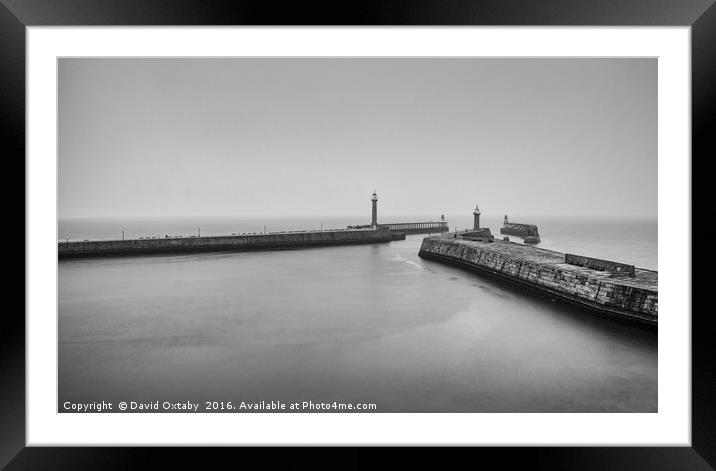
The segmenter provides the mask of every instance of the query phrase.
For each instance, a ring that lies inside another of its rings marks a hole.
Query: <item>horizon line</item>
[[[326,218],[353,218],[370,220],[370,214],[288,214],[266,213],[264,214],[225,214],[199,215],[195,214],[173,215],[81,215],[56,216],[58,220],[65,219],[145,219],[149,220],[174,219],[226,219],[235,218],[242,219],[265,218],[286,219],[311,218],[315,219]],[[557,218],[592,219],[597,218],[604,219],[608,218],[615,219],[658,219],[658,214],[617,214],[599,213],[581,214],[559,213],[549,214],[527,213],[512,213],[519,217]],[[442,213],[438,215],[399,213],[379,214],[379,219],[394,217],[403,218],[407,217],[424,218],[429,216],[439,220],[441,215],[445,215],[446,220],[450,218],[449,213]],[[502,219],[504,214],[487,215],[483,213],[480,218],[486,219]],[[472,212],[465,212],[457,218],[472,218]],[[451,215],[454,217],[456,213]]]

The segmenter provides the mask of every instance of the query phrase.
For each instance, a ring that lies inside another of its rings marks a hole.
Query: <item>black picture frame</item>
[[[0,85],[2,157],[6,178],[2,186],[5,215],[12,226],[2,232],[2,244],[6,248],[4,298],[20,302],[4,311],[0,330],[0,465],[10,469],[132,469],[165,465],[169,458],[185,467],[206,467],[207,459],[219,464],[222,459],[232,459],[233,449],[25,447],[25,297],[19,294],[25,292],[25,207],[19,204],[20,195],[25,195],[24,179],[25,171],[25,27],[45,25],[358,25],[410,25],[691,26],[692,92],[692,236],[692,267],[693,306],[709,298],[709,268],[714,262],[713,251],[707,249],[716,239],[716,215],[707,192],[708,160],[716,154],[712,126],[716,103],[716,8],[711,0],[679,0],[655,2],[644,0],[510,0],[377,0],[276,2],[267,0],[206,1],[174,0],[0,0]],[[712,367],[714,323],[707,307],[692,310],[692,447],[632,447],[464,448],[441,454],[439,460],[420,449],[410,449],[410,459],[425,464],[437,463],[442,468],[456,466],[455,459],[481,464],[494,459],[507,468],[517,465],[543,469],[683,469],[706,470],[716,468],[716,369]],[[253,458],[276,465],[278,459],[294,466],[371,467],[384,462],[376,459],[375,450],[365,448],[333,449],[320,453],[320,460],[303,449],[291,449],[282,455],[262,449],[240,449],[242,461]]]

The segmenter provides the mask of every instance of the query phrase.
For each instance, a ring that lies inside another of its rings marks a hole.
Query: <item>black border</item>
[[[299,0],[284,2],[267,0],[0,0],[0,129],[4,180],[2,184],[4,217],[10,222],[0,233],[0,241],[5,249],[2,291],[6,299],[20,300],[25,280],[25,208],[16,201],[24,194],[25,156],[25,26],[50,25],[411,25],[692,26],[692,232],[691,251],[696,247],[697,258],[692,257],[692,301],[707,300],[712,277],[707,270],[715,261],[713,250],[707,250],[716,240],[716,207],[711,204],[706,184],[710,182],[709,161],[716,153],[712,123],[716,108],[716,8],[711,0]],[[283,454],[264,449],[198,448],[25,448],[25,297],[22,301],[5,309],[0,322],[0,465],[10,469],[127,469],[164,467],[170,458],[181,467],[201,467],[240,457],[239,465],[253,459],[268,465],[289,464],[294,467],[371,468],[384,463],[384,453],[379,457],[368,448],[330,449],[314,455],[296,447]],[[714,320],[707,304],[692,315],[692,447],[643,447],[461,448],[442,453],[439,459],[418,448],[410,449],[410,461],[442,468],[457,466],[497,463],[502,468],[529,466],[538,469],[632,470],[637,469],[707,470],[716,468],[716,370],[713,366]],[[401,453],[400,461],[405,466],[408,453]]]

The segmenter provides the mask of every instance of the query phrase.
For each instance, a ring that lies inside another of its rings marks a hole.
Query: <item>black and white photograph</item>
[[[3,232],[6,304],[0,336],[0,469],[198,469],[217,462],[262,462],[269,466],[356,469],[415,464],[435,469],[499,462],[501,468],[709,471],[716,464],[712,317],[708,308],[716,218],[705,190],[714,149],[716,10],[714,0],[620,1],[369,0],[356,3],[234,1],[0,0],[0,109],[7,227]]]
[[[57,240],[58,413],[113,412],[311,413],[658,412],[657,58],[301,57],[58,57]]]

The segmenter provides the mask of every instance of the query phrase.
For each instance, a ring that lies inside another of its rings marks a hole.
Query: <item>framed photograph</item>
[[[353,14],[339,13],[313,3],[276,9],[258,1],[216,5],[65,1],[54,4],[4,1],[1,11],[6,158],[23,189],[7,186],[7,202],[25,194],[24,211],[9,205],[25,222],[22,237],[13,230],[6,243],[25,275],[7,283],[9,295],[24,289],[24,309],[13,309],[3,334],[2,444],[0,462],[12,469],[67,466],[76,469],[151,467],[166,460],[167,447],[191,447],[201,458],[207,447],[262,446],[357,447],[331,455],[350,466],[371,463],[373,446],[460,446],[462,459],[494,458],[545,469],[604,468],[713,469],[716,438],[710,315],[693,304],[705,292],[710,262],[713,218],[708,196],[693,194],[714,141],[706,124],[714,108],[716,10],[708,0],[647,7],[629,1],[610,9],[572,2],[514,7],[488,2],[363,3]],[[180,451],[182,465],[201,464]]]

